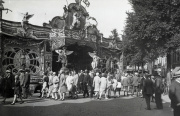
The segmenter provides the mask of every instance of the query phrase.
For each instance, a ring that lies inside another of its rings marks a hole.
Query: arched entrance
[[[67,45],[67,50],[72,51],[74,52],[71,55],[67,56],[68,60],[68,63],[67,68],[72,69],[77,71],[82,70],[86,70],[84,69],[90,70],[92,69],[91,65],[92,59],[89,55],[88,52],[93,52],[93,48],[89,47],[90,46],[80,45],[80,46],[77,44],[72,44],[68,46]],[[58,55],[57,53],[53,51],[53,55],[52,68],[53,71],[58,72],[60,69],[62,65],[61,63],[55,61],[59,60],[58,59]]]

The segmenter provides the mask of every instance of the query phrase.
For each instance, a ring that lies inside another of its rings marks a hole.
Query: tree
[[[127,42],[128,41],[127,47],[124,48],[126,52],[126,55],[132,54],[131,57],[131,62],[136,64],[142,62],[147,62],[151,61],[155,59],[159,56],[168,53],[169,49],[175,48],[179,46],[180,44],[180,40],[178,39],[180,35],[180,3],[176,0],[129,0],[134,10],[134,12],[128,12],[128,17],[126,23],[125,31],[124,35]],[[130,48],[134,48],[135,49],[130,49]]]
[[[113,34],[108,37],[111,39],[115,39],[117,41],[121,40],[120,39],[117,29],[114,29],[110,32]]]

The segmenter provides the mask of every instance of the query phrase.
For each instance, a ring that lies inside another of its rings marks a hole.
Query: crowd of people
[[[92,71],[85,70],[85,71],[81,70],[80,72],[76,73],[76,71],[70,71],[67,69],[61,69],[58,73],[50,71],[43,72],[43,81],[40,98],[47,98],[57,100],[65,100],[65,98],[78,98],[78,94],[82,93],[84,98],[89,97],[95,99],[100,99],[98,100],[105,99],[114,98],[122,96],[135,96],[140,97],[145,99],[147,106],[146,110],[151,110],[150,102],[156,102],[156,109],[163,109],[163,106],[161,96],[163,94],[169,94],[171,101],[171,105],[174,111],[177,111],[178,108],[173,104],[178,104],[179,97],[177,97],[178,91],[178,85],[180,81],[179,78],[175,79],[172,84],[166,82],[166,79],[162,78],[157,72],[151,75],[147,73],[141,74],[137,72],[133,73],[126,73],[120,74],[116,72],[114,73],[108,72]],[[14,98],[11,104],[13,105],[17,102],[17,98],[20,98],[20,103],[23,103],[23,99],[27,99],[29,94],[30,94],[29,90],[30,82],[30,72],[29,69],[20,70],[14,77],[10,70],[6,70],[6,75],[0,79],[1,91],[2,91],[3,99],[2,103],[5,103],[7,97],[11,92],[13,87]],[[121,90],[125,94],[121,96]],[[174,82],[178,82],[175,85]]]
[[[6,73],[3,78],[2,76],[1,78],[0,81],[1,79],[0,87],[2,92],[0,93],[3,95],[3,99],[2,103],[5,103],[7,97],[10,97],[13,92],[14,94],[14,99],[12,103],[10,104],[14,105],[17,100],[17,98],[20,98],[21,102],[20,102],[21,104],[25,102],[21,99],[27,99],[28,97],[29,92],[30,78],[30,71],[29,69],[21,70],[23,69],[19,70],[19,72],[15,75],[12,74],[11,70],[6,70]]]

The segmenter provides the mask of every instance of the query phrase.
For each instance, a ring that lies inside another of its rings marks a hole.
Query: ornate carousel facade
[[[4,8],[1,1],[0,8],[0,18],[1,16],[0,25],[0,74],[3,75],[7,69],[10,69],[14,74],[18,72],[19,69],[25,68],[29,68],[32,76],[37,76],[41,75],[44,71],[48,70],[59,71],[62,66],[63,62],[58,61],[60,57],[60,53],[65,47],[66,51],[74,51],[67,55],[67,59],[66,66],[71,69],[78,70],[92,69],[91,63],[94,59],[87,53],[92,53],[96,50],[97,55],[100,59],[98,66],[95,68],[99,68],[102,70],[107,70],[109,67],[118,69],[120,70],[122,66],[121,55],[121,51],[120,47],[121,43],[120,41],[104,38],[102,32],[101,34],[97,28],[97,22],[95,18],[89,16],[89,15],[85,8],[76,0],[76,3],[71,3],[68,7],[64,7],[64,12],[63,16],[57,16],[52,19],[49,23],[43,23],[43,26],[38,26],[27,23],[33,15],[25,14],[22,22],[15,22],[7,20],[2,19],[2,14],[3,10],[9,10]],[[115,62],[113,66],[112,65],[113,62]]]

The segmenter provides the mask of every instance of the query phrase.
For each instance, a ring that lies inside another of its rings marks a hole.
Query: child
[[[120,97],[121,86],[121,82],[120,79],[118,79],[116,91],[118,91],[119,95],[117,96]]]
[[[43,86],[41,91],[42,93],[41,98],[45,97],[44,96],[44,92],[45,94],[48,90],[48,83],[49,79],[47,75],[48,73],[49,72],[45,72],[43,78]]]
[[[22,101],[21,88],[19,79],[19,75],[15,75],[14,89],[14,98],[12,103],[10,104],[13,105],[14,105],[17,100],[17,99],[18,94],[21,101],[20,104],[24,103],[24,101]]]

